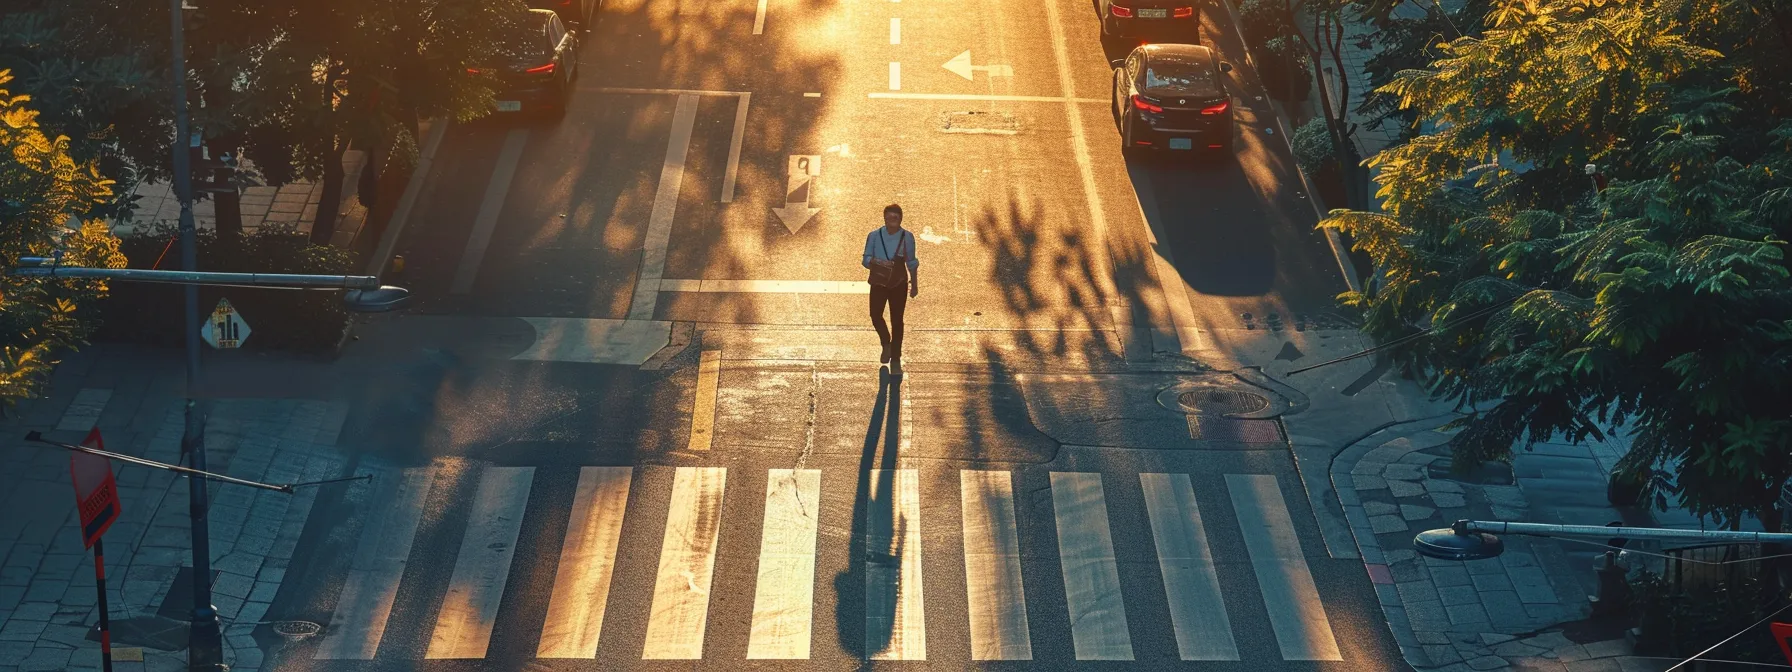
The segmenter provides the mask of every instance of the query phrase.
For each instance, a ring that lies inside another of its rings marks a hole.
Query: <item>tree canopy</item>
[[[63,251],[62,264],[85,266],[122,267],[124,260],[105,224],[95,221],[69,223],[109,197],[111,182],[101,177],[93,160],[80,161],[69,154],[70,138],[47,136],[40,128],[28,96],[14,95],[6,88],[12,78],[9,71],[0,70],[0,263],[10,268],[23,256],[49,256],[58,250]],[[37,392],[61,352],[81,344],[91,327],[78,312],[80,307],[103,296],[106,288],[101,281],[51,281],[0,274],[0,401],[8,406]]]
[[[1436,58],[1423,67],[1401,70],[1380,87],[1421,129],[1373,158],[1381,212],[1333,211],[1320,225],[1348,233],[1378,271],[1367,291],[1340,297],[1366,314],[1366,330],[1384,340],[1437,330],[1392,354],[1400,364],[1432,381],[1435,392],[1477,409],[1465,418],[1454,448],[1465,461],[1500,458],[1518,445],[1563,436],[1579,441],[1620,427],[1634,439],[1621,471],[1641,479],[1656,471],[1670,472],[1687,508],[1731,523],[1750,513],[1777,527],[1776,501],[1792,467],[1792,286],[1784,249],[1792,230],[1792,122],[1787,115],[1792,56],[1792,6],[1782,0],[1496,0],[1479,29],[1435,45]],[[1598,179],[1583,171],[1596,163]]]

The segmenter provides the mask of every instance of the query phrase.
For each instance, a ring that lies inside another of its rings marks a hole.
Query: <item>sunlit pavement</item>
[[[1223,12],[1206,16],[1201,38],[1230,60],[1239,131],[1234,157],[1187,164],[1122,159],[1111,115],[1109,62],[1130,47],[1102,41],[1090,2],[648,2],[611,0],[585,43],[578,89],[564,120],[490,119],[449,128],[399,245],[419,309],[362,324],[341,365],[365,367],[340,444],[374,480],[323,488],[268,619],[318,622],[322,634],[275,649],[269,668],[316,670],[965,667],[1197,667],[1221,670],[1404,670],[1360,560],[1332,556],[1277,416],[1291,401],[1229,372],[1357,342],[1331,308],[1345,283],[1275,121]],[[920,242],[920,296],[910,303],[904,377],[880,374],[858,258],[865,234],[893,201]]]

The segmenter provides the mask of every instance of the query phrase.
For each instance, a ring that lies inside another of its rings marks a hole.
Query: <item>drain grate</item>
[[[1252,413],[1266,409],[1269,405],[1269,399],[1261,395],[1232,389],[1211,388],[1194,390],[1182,393],[1178,398],[1179,404],[1191,412],[1220,415]]]
[[[1196,440],[1262,444],[1283,442],[1283,436],[1279,423],[1273,420],[1251,419],[1238,419],[1218,417],[1190,415],[1188,421],[1190,436]]]
[[[966,111],[962,112],[948,112],[941,115],[941,131],[949,133],[974,134],[1015,135],[1020,129],[1020,123],[1017,117],[1009,113],[1001,112]]]
[[[304,621],[280,621],[272,624],[273,631],[288,642],[299,642],[321,633],[321,627],[315,623]]]

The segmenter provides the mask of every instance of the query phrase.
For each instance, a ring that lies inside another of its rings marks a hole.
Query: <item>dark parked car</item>
[[[555,11],[564,23],[575,30],[588,31],[591,27],[598,11],[601,7],[602,0],[529,0],[531,8],[548,9]]]
[[[1195,36],[1200,20],[1200,0],[1099,0],[1098,7],[1102,21],[1102,32],[1103,36],[1150,38]]]
[[[1194,153],[1198,150],[1229,151],[1233,145],[1233,117],[1230,98],[1221,79],[1221,73],[1231,72],[1231,65],[1220,61],[1212,50],[1204,46],[1179,44],[1150,44],[1138,47],[1125,59],[1116,62],[1113,83],[1113,111],[1121,134],[1123,151],[1130,153],[1142,150]]]
[[[495,111],[500,112],[541,111],[551,113],[563,112],[577,69],[577,36],[568,30],[553,10],[533,9],[513,23],[499,50],[499,62],[484,67],[468,69],[470,74],[496,77]]]

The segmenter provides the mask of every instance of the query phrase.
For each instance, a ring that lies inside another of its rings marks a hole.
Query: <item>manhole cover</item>
[[[1237,390],[1217,388],[1206,388],[1185,392],[1178,396],[1179,404],[1192,412],[1222,415],[1252,413],[1267,409],[1270,402],[1265,396]]]
[[[1020,126],[1018,118],[1007,112],[963,111],[943,113],[941,121],[942,131],[949,133],[1012,135],[1017,134]]]
[[[320,632],[321,628],[318,624],[304,621],[280,621],[272,624],[272,630],[288,642],[297,642],[314,636]]]

